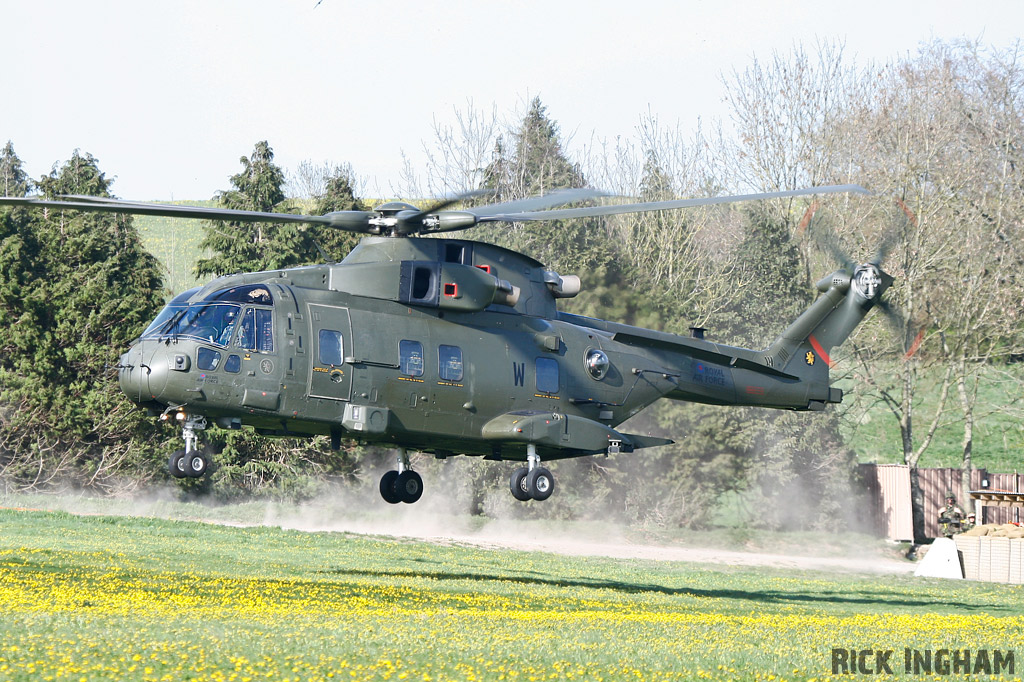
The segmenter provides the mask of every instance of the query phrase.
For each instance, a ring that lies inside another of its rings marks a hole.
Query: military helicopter
[[[264,435],[295,437],[329,436],[336,450],[344,438],[395,447],[398,465],[380,478],[380,494],[389,503],[415,503],[423,494],[423,479],[410,466],[409,451],[429,453],[440,459],[459,454],[520,463],[510,476],[510,493],[520,501],[548,499],[556,481],[542,461],[623,452],[672,443],[667,439],[617,431],[617,426],[660,398],[724,405],[743,405],[819,411],[842,400],[842,391],[829,385],[830,351],[845,340],[894,280],[881,269],[882,253],[865,264],[848,263],[816,284],[821,295],[763,351],[710,343],[698,329],[688,337],[560,312],[557,300],[576,296],[582,287],[578,276],[554,272],[530,256],[487,243],[417,235],[464,230],[483,223],[540,221],[676,209],[712,204],[838,192],[867,192],[855,184],[766,193],[626,204],[558,208],[605,195],[589,189],[565,190],[522,200],[451,210],[467,194],[442,200],[423,210],[402,202],[388,202],[371,211],[343,211],[314,216],[175,206],[78,196],[0,199],[0,204],[233,221],[313,223],[367,235],[342,262],[223,276],[174,297],[119,360],[119,385],[128,398],[161,419],[180,424],[185,447],[169,456],[169,473],[180,478],[207,475],[211,462],[200,435],[211,423],[225,429],[252,428]]]

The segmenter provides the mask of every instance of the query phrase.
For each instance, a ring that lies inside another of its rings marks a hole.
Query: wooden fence
[[[907,465],[885,464],[861,464],[859,468],[871,512],[871,523],[876,533],[883,537],[901,541],[913,541],[910,487],[910,469]],[[937,520],[939,509],[944,506],[946,493],[951,490],[967,513],[973,510],[968,491],[962,489],[962,470],[951,468],[918,468],[917,475],[924,497],[925,536],[934,538],[941,534]],[[1024,474],[991,474],[983,469],[973,469],[970,475],[970,490],[1004,490],[1014,492],[1024,492]],[[1024,510],[1016,508],[983,507],[978,523],[1024,522]]]

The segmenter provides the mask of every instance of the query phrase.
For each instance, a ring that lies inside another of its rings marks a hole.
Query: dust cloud
[[[470,515],[465,508],[467,501],[462,494],[445,495],[443,490],[427,485],[423,498],[414,505],[387,505],[378,495],[377,472],[359,487],[332,487],[317,498],[300,504],[265,501],[213,505],[182,501],[181,492],[172,486],[152,488],[135,496],[115,499],[91,497],[83,493],[12,495],[0,496],[0,507],[51,510],[75,514],[148,517],[248,527],[265,526],[312,533],[342,533],[417,540],[431,543],[588,557],[772,567],[787,569],[883,574],[911,573],[915,565],[878,552],[859,552],[854,556],[820,556],[821,548],[809,540],[805,553],[789,539],[773,551],[770,541],[755,549],[735,548],[708,534],[691,533],[679,538],[600,520],[559,521],[535,518]],[[491,495],[511,498],[506,489],[487,491]],[[488,498],[482,504],[486,508],[497,505]],[[522,509],[517,502],[506,509]]]

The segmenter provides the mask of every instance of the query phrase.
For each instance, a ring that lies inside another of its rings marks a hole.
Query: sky
[[[0,144],[10,139],[30,176],[37,179],[78,149],[97,158],[117,197],[138,200],[207,199],[224,189],[259,140],[269,140],[278,165],[292,172],[300,162],[350,164],[370,196],[383,197],[399,186],[404,157],[419,174],[425,170],[424,144],[432,142],[434,122],[449,123],[468,105],[511,118],[537,95],[571,140],[630,138],[646,113],[683,130],[726,116],[723,77],[802,44],[810,51],[819,40],[841,40],[854,63],[881,62],[916,52],[922,40],[967,38],[1004,49],[1024,34],[1024,2],[1017,0],[902,0],[843,2],[792,0],[731,1],[727,0],[488,0],[195,0],[144,2],[137,0],[38,0],[32,3],[2,0],[0,32],[8,66],[0,71]]]

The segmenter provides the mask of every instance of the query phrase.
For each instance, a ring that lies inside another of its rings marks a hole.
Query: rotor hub
[[[874,263],[867,263],[857,267],[854,274],[853,281],[853,285],[856,291],[867,300],[874,300],[879,294],[879,290],[882,284],[882,279],[880,270]]]

